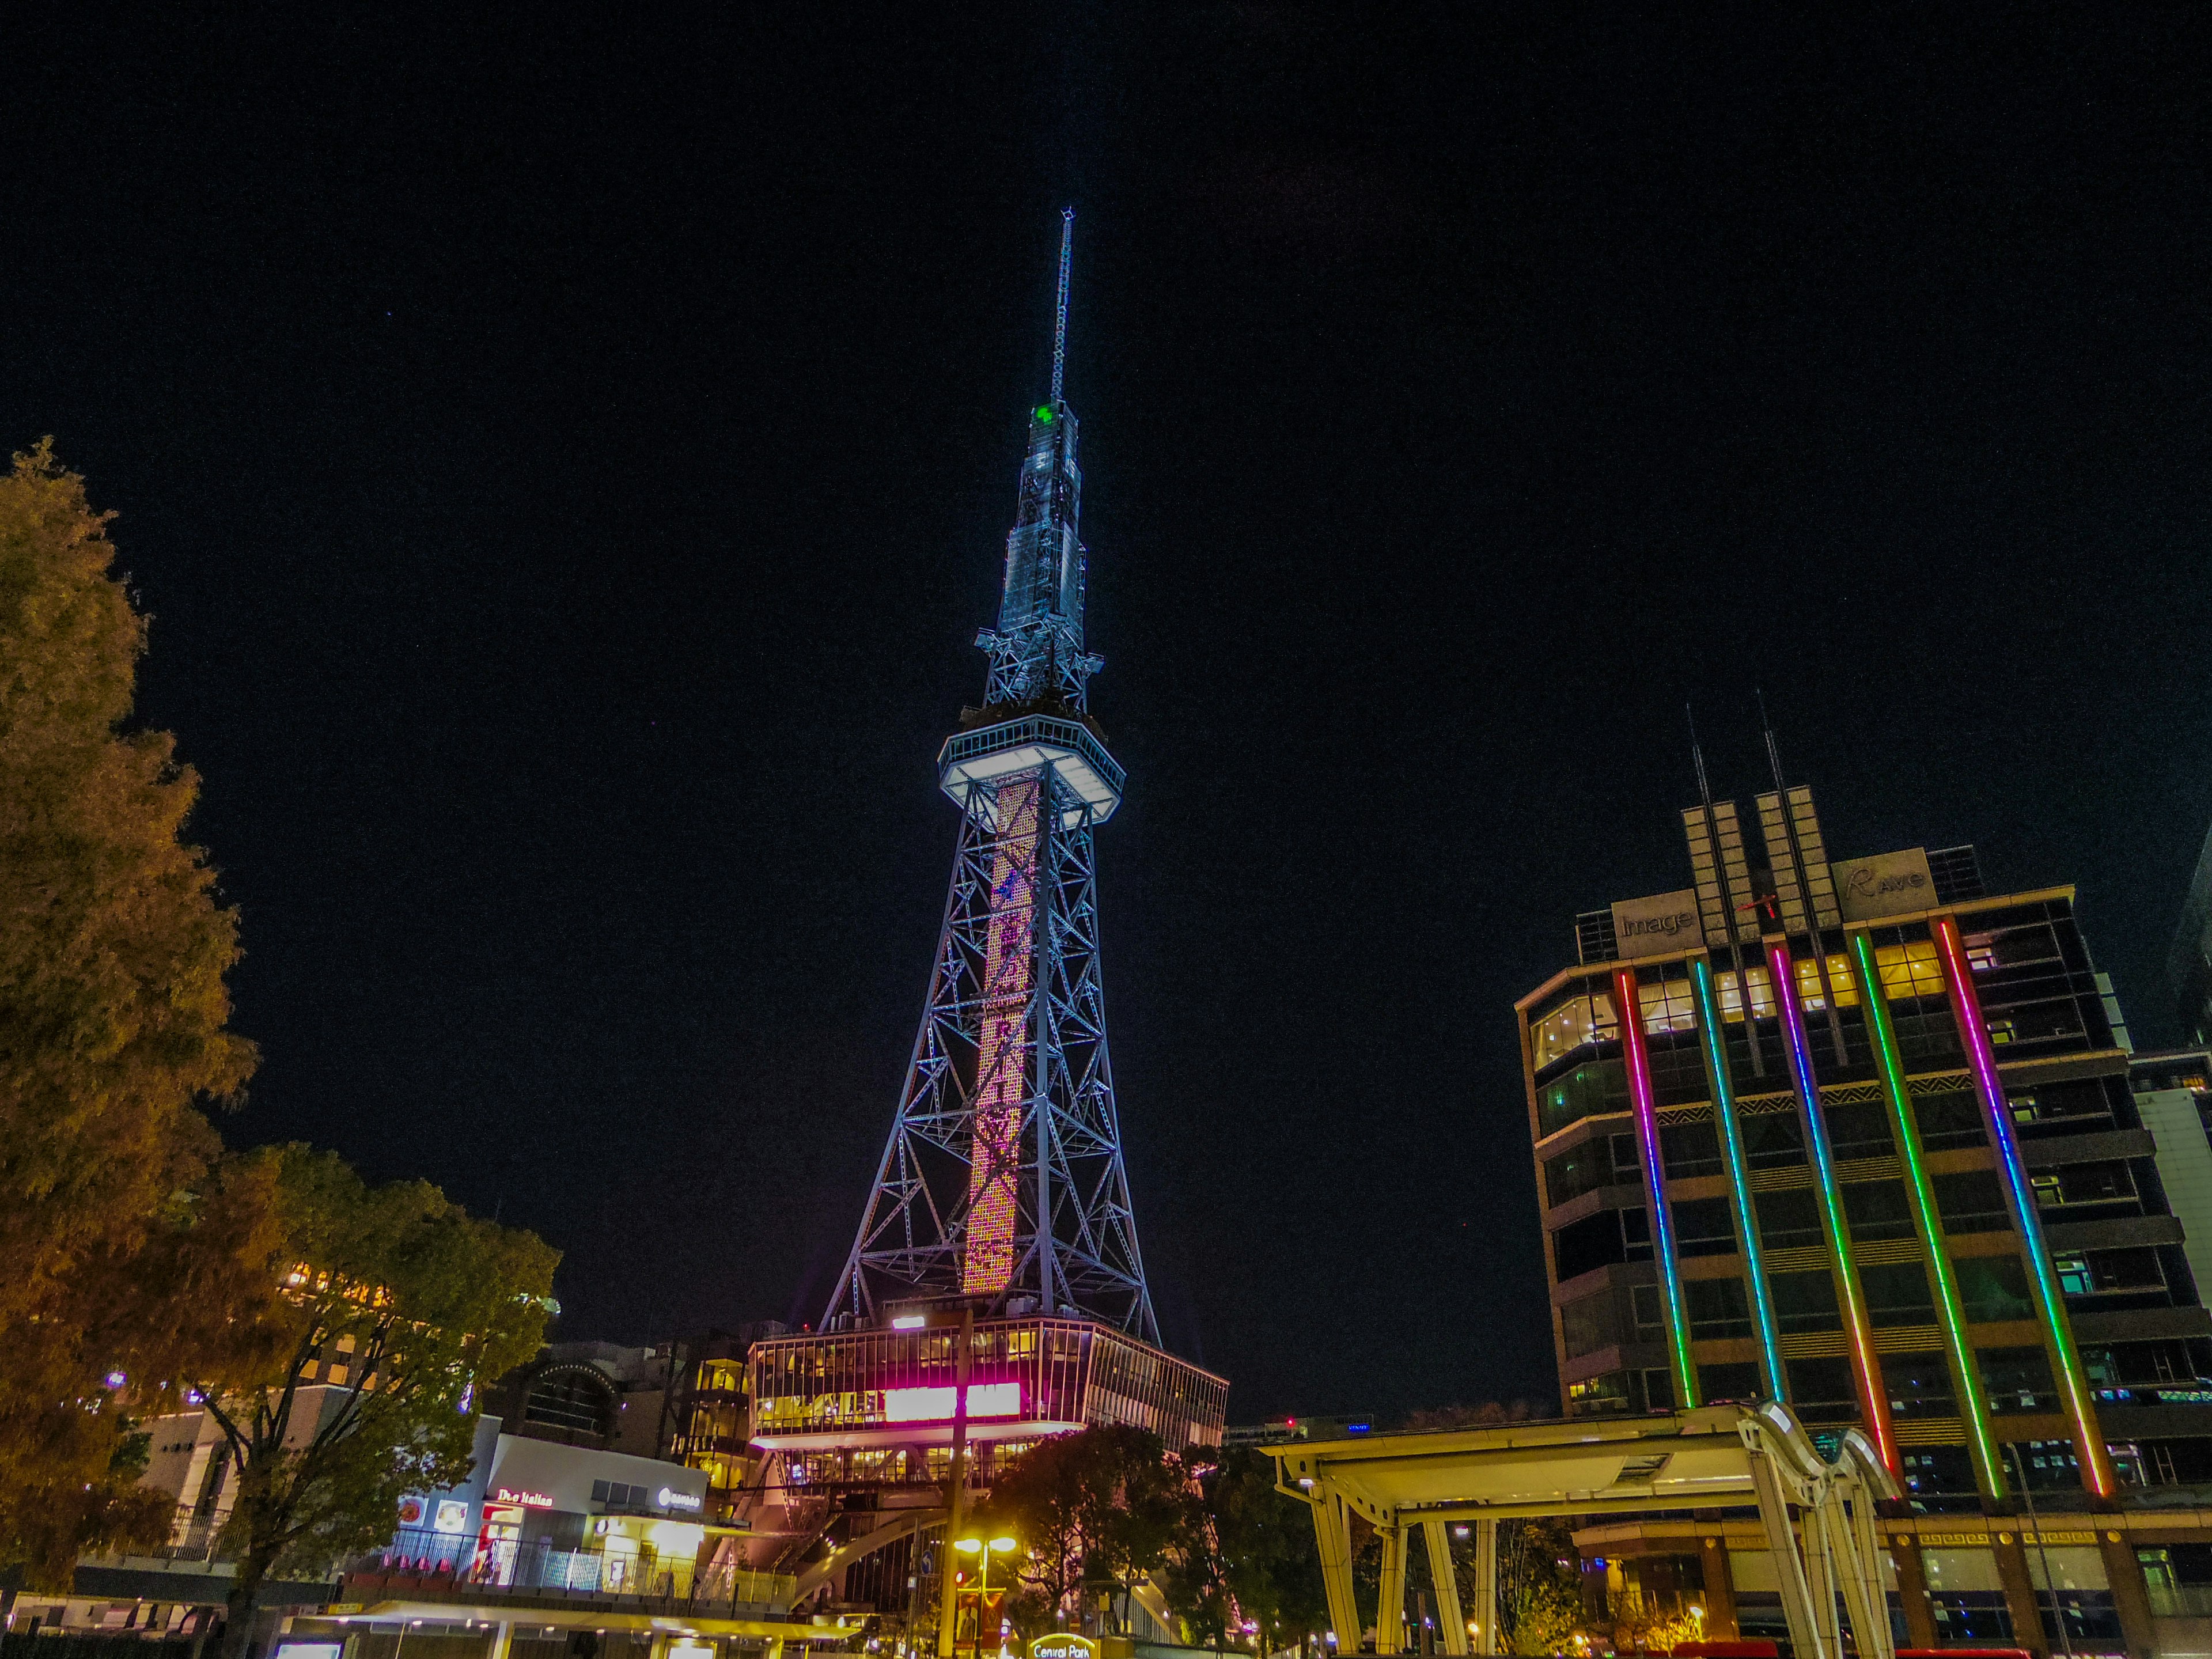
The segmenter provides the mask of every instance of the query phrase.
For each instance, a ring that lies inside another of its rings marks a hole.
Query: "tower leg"
[[[1443,1653],[1448,1656],[1464,1656],[1469,1652],[1465,1613],[1462,1609],[1449,1546],[1449,1529],[1447,1522],[1438,1518],[1423,1521],[1425,1540]]]
[[[1393,1655],[1401,1651],[1404,1620],[1407,1535],[1405,1526],[1395,1524],[1378,1528],[1382,1546],[1376,1624],[1376,1653],[1379,1656]]]
[[[1349,1519],[1343,1500],[1324,1483],[1314,1489],[1310,1498],[1318,1553],[1331,1625],[1341,1654],[1357,1653],[1361,1644],[1351,1569]]]

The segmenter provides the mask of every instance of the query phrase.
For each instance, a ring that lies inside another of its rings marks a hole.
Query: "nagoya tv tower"
[[[983,706],[968,709],[938,757],[939,783],[962,813],[951,885],[925,1009],[888,1144],[856,1239],[823,1323],[827,1330],[872,1324],[885,1306],[960,1297],[989,1315],[1091,1317],[1156,1346],[1159,1339],[1139,1254],[1120,1141],[1104,1013],[1097,912],[1093,831],[1117,809],[1125,780],[1087,711],[1087,682],[1103,664],[1085,648],[1085,551],[1080,541],[1077,422],[1063,395],[1073,209],[1064,210],[1049,398],[1031,411],[997,623],[976,637],[989,659]]]

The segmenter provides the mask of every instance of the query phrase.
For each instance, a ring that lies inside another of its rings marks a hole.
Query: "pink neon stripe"
[[[1027,1097],[1027,1023],[1034,974],[1035,875],[1042,774],[1031,771],[1003,781],[997,793],[998,836],[993,855],[990,922],[988,928],[977,1076],[971,1139],[971,1175],[963,1246],[963,1290],[968,1294],[993,1295],[1010,1283],[1013,1272],[1023,1108]]]

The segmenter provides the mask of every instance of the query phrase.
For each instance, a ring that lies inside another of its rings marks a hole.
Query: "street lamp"
[[[986,1540],[972,1535],[954,1540],[954,1548],[964,1555],[979,1558],[980,1570],[977,1608],[976,1648],[979,1654],[982,1651],[984,1633],[981,1628],[988,1592],[988,1572],[990,1558],[994,1554],[1003,1555],[1012,1553],[1017,1547],[1017,1540],[1012,1536],[1000,1535]]]

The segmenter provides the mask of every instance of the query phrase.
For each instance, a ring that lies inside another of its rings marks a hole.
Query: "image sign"
[[[1611,908],[1620,957],[1625,961],[1696,948],[1704,942],[1694,889],[1613,903]]]

